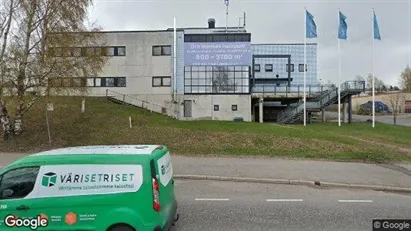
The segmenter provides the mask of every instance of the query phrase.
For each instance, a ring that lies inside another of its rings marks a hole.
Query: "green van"
[[[20,159],[0,170],[0,230],[42,230],[65,231],[73,230],[80,231],[94,230],[99,231],[147,231],[170,230],[178,219],[177,208],[177,203],[174,192],[174,181],[171,157],[167,147],[160,145],[118,145],[116,146],[88,146],[57,149],[30,155]]]

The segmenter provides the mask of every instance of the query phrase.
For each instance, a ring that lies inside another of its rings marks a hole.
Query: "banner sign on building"
[[[185,49],[184,62],[185,66],[213,66],[236,65],[245,65],[249,66],[252,65],[252,59],[251,42],[220,42],[213,43],[207,42],[205,43],[185,43],[184,48]]]

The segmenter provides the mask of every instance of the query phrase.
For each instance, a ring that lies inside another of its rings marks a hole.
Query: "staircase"
[[[179,112],[167,107],[146,101],[133,96],[128,95],[117,92],[112,90],[106,89],[106,98],[111,101],[115,103],[122,104],[126,104],[134,106],[140,108],[148,110],[148,111],[160,114],[166,115],[171,117],[176,118]]]
[[[314,99],[307,100],[306,105],[306,112],[318,112],[325,108],[326,108],[335,103],[338,102],[338,87],[333,87],[326,91],[325,91]],[[283,123],[287,124],[292,123],[299,119],[304,112],[304,103],[305,102],[301,101],[297,103],[280,112],[277,117],[279,123]],[[340,97],[342,99],[350,95],[356,95],[361,93],[365,91],[365,81],[347,81],[341,84]]]

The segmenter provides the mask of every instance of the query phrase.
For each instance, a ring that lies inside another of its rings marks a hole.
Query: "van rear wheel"
[[[114,225],[114,226],[109,228],[108,231],[134,231],[136,230],[128,225],[122,224],[120,225]]]

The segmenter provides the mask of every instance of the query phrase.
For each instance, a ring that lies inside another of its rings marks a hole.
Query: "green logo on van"
[[[55,185],[57,181],[57,174],[52,172],[51,172],[44,174],[42,178],[42,186],[47,187],[51,187]]]

